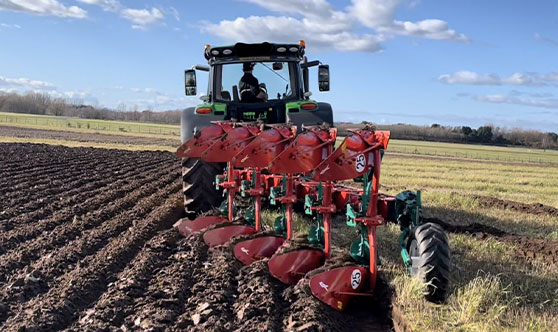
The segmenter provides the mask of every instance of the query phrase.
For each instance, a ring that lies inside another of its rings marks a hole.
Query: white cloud
[[[417,22],[395,21],[395,10],[402,0],[351,0],[352,4],[343,10],[337,10],[327,0],[243,0],[257,5],[272,12],[280,13],[282,16],[261,16],[239,17],[233,20],[223,20],[217,23],[205,23],[201,31],[215,35],[229,42],[241,41],[250,42],[261,42],[267,40],[282,42],[292,42],[302,38],[308,42],[309,47],[320,49],[331,49],[345,51],[362,51],[375,52],[382,49],[381,42],[392,36],[401,35],[440,40],[469,41],[466,36],[449,28],[447,22],[434,19],[429,19]]]
[[[164,93],[152,88],[130,88],[129,90],[136,93],[143,93],[157,95],[164,95]]]
[[[556,72],[547,74],[529,73],[515,73],[509,76],[501,77],[497,74],[480,74],[469,71],[458,71],[451,74],[444,74],[439,76],[438,80],[447,84],[457,84],[480,85],[511,85],[534,86],[543,86],[558,82],[558,73]]]
[[[330,15],[332,8],[328,2],[324,0],[284,0],[280,1],[258,0],[245,0],[245,1],[256,4],[266,9],[277,12],[296,14],[304,16],[315,16],[324,17]]]
[[[470,39],[463,34],[459,33],[452,29],[449,29],[448,23],[444,21],[436,19],[426,19],[418,22],[400,21],[395,21],[390,25],[384,27],[380,27],[378,30],[382,32],[403,35],[419,37],[436,40],[451,40],[461,42],[470,42]]]
[[[0,23],[0,28],[17,29],[21,29],[21,26],[17,24],[10,24],[4,23]]]
[[[416,22],[395,20],[395,16],[396,10],[401,1],[399,0],[352,0],[353,5],[349,7],[349,12],[360,21],[363,25],[383,33],[389,34],[419,37],[436,40],[450,40],[462,42],[470,42],[469,38],[462,34],[450,29],[448,23],[442,20],[436,19],[427,19]],[[417,2],[409,6],[418,6]]]
[[[39,15],[51,15],[66,18],[83,18],[87,17],[87,12],[78,6],[70,6],[68,7],[56,0],[0,0],[0,10],[4,10],[29,13]]]
[[[115,0],[76,0],[79,2],[85,3],[87,4],[100,6],[103,10],[108,11],[114,12],[119,11],[122,7],[122,6],[119,1]]]
[[[54,90],[57,88],[53,84],[43,81],[36,80],[32,80],[27,78],[9,78],[0,76],[0,86],[17,87],[32,89],[49,90]]]
[[[77,1],[91,5],[95,5],[100,7],[106,11],[118,13],[125,19],[133,23],[131,27],[136,30],[147,30],[148,25],[155,23],[164,19],[165,15],[160,9],[154,7],[150,9],[136,9],[124,7],[118,0],[77,0]],[[180,20],[178,11],[172,7],[168,11],[176,20]]]
[[[535,33],[534,36],[534,38],[543,42],[545,42],[553,46],[558,47],[558,40],[557,40],[543,36],[538,33]]]
[[[308,44],[318,49],[326,49],[331,48],[339,50],[354,51],[378,51],[381,47],[379,43],[382,39],[377,36],[366,34],[358,34],[348,31],[341,30],[333,31],[323,31],[323,27],[310,25],[305,21],[283,16],[279,17],[270,16],[264,17],[252,16],[247,18],[238,18],[232,21],[225,20],[217,24],[208,24],[204,27],[203,31],[216,35],[228,41],[261,42],[267,40],[271,40],[275,42],[293,42],[293,38],[306,40]]]
[[[145,9],[136,9],[126,8],[121,11],[121,15],[126,19],[134,23],[138,26],[145,26],[156,22],[164,18],[164,14],[160,10],[156,8],[151,8],[151,10]]]
[[[143,25],[132,24],[134,25],[131,25],[131,28],[135,30],[147,31],[147,27]]]
[[[500,79],[497,75],[493,74],[479,74],[474,72],[468,71],[459,71],[451,74],[444,74],[439,76],[438,79],[440,81],[447,84],[459,84],[482,85],[500,85]]]
[[[176,21],[180,21],[180,15],[177,9],[173,7],[170,7],[167,11],[170,15],[174,17]]]
[[[547,99],[525,98],[521,98],[512,96],[508,96],[499,94],[491,94],[487,95],[479,95],[475,96],[475,100],[483,102],[502,104],[513,104],[527,106],[542,108],[551,109],[558,109],[558,99],[553,99],[549,98]]]
[[[352,6],[348,8],[350,14],[355,17],[364,25],[370,28],[384,27],[389,25],[394,21],[396,7],[399,5],[400,0],[352,0]]]

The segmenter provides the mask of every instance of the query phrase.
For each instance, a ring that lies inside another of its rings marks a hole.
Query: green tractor
[[[333,126],[333,112],[330,104],[316,101],[311,98],[312,94],[309,89],[309,68],[318,66],[318,82],[320,91],[329,91],[330,86],[329,75],[329,66],[323,65],[318,61],[306,61],[304,40],[297,44],[260,43],[254,44],[237,43],[234,45],[213,47],[206,45],[204,54],[209,65],[196,65],[185,71],[185,92],[187,96],[196,96],[198,91],[196,75],[196,71],[209,72],[209,82],[206,95],[201,96],[201,105],[183,110],[181,118],[181,138],[182,144],[203,128],[208,126],[214,121],[235,119],[239,121],[260,121],[267,124],[290,123],[299,127],[327,124]],[[182,174],[185,210],[190,216],[219,206],[223,200],[221,193],[214,185],[216,175],[224,173],[225,164],[211,163],[192,158],[183,158],[182,163]],[[240,81],[247,69],[251,69],[251,75],[258,80],[261,94],[251,91]]]

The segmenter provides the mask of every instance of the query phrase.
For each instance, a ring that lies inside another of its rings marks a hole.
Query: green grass
[[[451,275],[452,291],[446,303],[440,305],[427,302],[422,296],[423,285],[416,279],[406,276],[402,268],[395,241],[399,233],[398,227],[394,225],[379,228],[378,238],[383,265],[381,269],[382,276],[391,282],[395,289],[397,295],[394,301],[394,308],[401,312],[412,331],[555,331],[558,326],[558,283],[558,268],[538,261],[528,261],[513,255],[514,246],[491,239],[479,240],[468,235],[449,234],[452,253]]]
[[[558,167],[526,165],[492,162],[480,162],[445,159],[412,158],[387,152],[383,158],[382,177],[383,191],[393,195],[405,190],[422,190],[425,214],[432,216],[436,216],[457,224],[482,223],[510,232],[524,235],[542,237],[558,240],[558,218],[546,215],[536,215],[480,206],[473,195],[490,196],[525,203],[539,203],[558,207]]]
[[[512,163],[538,164],[547,165],[558,165],[558,150],[549,150],[515,147],[469,144],[450,143],[408,140],[390,139],[388,146],[387,151],[391,153],[398,153],[408,155],[431,156],[455,159],[468,159],[477,160],[496,161]],[[337,144],[338,146],[345,137],[337,137]]]
[[[0,125],[18,125],[31,128],[52,129],[56,130],[73,129],[93,130],[102,132],[131,133],[150,135],[161,135],[173,137],[180,137],[180,126],[176,125],[155,124],[151,123],[130,122],[103,120],[84,119],[67,117],[26,114],[8,113],[0,112]]]
[[[383,263],[382,274],[394,287],[397,295],[393,306],[402,313],[411,330],[418,331],[556,331],[558,327],[558,267],[538,260],[529,260],[516,256],[514,246],[491,238],[481,239],[465,234],[449,234],[452,257],[452,292],[446,304],[438,305],[427,302],[421,296],[421,284],[405,275],[396,241],[400,231],[396,224],[378,229],[378,240]],[[554,241],[558,240],[558,218],[547,215],[536,215],[508,210],[481,206],[472,195],[490,196],[526,203],[544,203],[558,208],[558,167],[493,161],[479,161],[451,158],[433,158],[413,156],[409,154],[393,153],[391,144],[383,158],[382,173],[383,191],[394,194],[406,189],[423,191],[424,213],[455,224],[468,224],[476,222],[521,235],[547,238]]]
[[[390,140],[388,148],[389,152],[395,152],[448,157],[465,158],[486,160],[514,162],[543,163],[550,163],[558,165],[558,151],[517,147],[508,147],[484,145],[464,144],[402,140]]]

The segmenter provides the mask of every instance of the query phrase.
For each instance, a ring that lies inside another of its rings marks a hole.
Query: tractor
[[[305,58],[305,41],[294,44],[258,43],[213,47],[206,45],[204,54],[209,66],[197,65],[185,72],[185,91],[188,96],[197,96],[196,70],[209,72],[209,88],[200,105],[183,111],[181,125],[182,144],[176,152],[182,159],[184,204],[187,216],[174,225],[186,237],[201,233],[208,247],[231,246],[236,260],[246,265],[266,258],[270,274],[288,286],[304,281],[314,296],[334,309],[343,311],[354,296],[371,296],[374,292],[380,262],[376,237],[376,228],[391,222],[399,225],[401,232],[399,239],[402,260],[409,274],[420,278],[425,284],[425,298],[435,302],[443,302],[449,291],[450,254],[447,236],[439,225],[423,222],[421,215],[421,192],[406,191],[394,196],[379,193],[381,162],[391,134],[368,124],[353,130],[339,143],[330,104],[313,101],[309,86],[309,69],[318,65],[318,86],[320,91],[330,91],[329,66]],[[350,248],[350,261],[340,263],[332,259],[332,228],[333,216],[346,215],[346,225],[356,229],[358,236]],[[303,242],[294,237],[293,226],[295,209],[312,217],[314,223]],[[281,212],[271,229],[265,230],[261,218],[262,203],[277,207]],[[351,179],[361,184],[361,189],[339,183]],[[248,201],[248,204],[239,204],[239,200]]]
[[[212,47],[206,44],[204,54],[209,66],[196,65],[191,69],[185,71],[185,92],[187,96],[195,96],[197,92],[196,71],[208,72],[209,78],[207,93],[201,97],[203,104],[184,110],[181,117],[181,141],[185,142],[201,129],[210,125],[212,121],[236,119],[238,121],[261,121],[268,124],[291,123],[298,126],[324,124],[333,125],[333,112],[330,104],[315,101],[310,98],[312,94],[309,90],[309,68],[318,66],[320,91],[329,91],[329,67],[316,61],[308,62],[305,56],[305,44],[302,40],[299,44],[273,44],[269,43],[253,44],[238,43],[232,46]],[[184,158],[182,162],[182,170],[184,185],[184,203],[187,214],[196,214],[220,205],[222,198],[220,192],[212,190],[215,176],[223,172],[224,164],[208,163],[198,159]],[[242,101],[238,85],[240,79],[243,75],[243,65],[246,61],[254,64],[253,75],[266,84],[268,101],[246,103]]]

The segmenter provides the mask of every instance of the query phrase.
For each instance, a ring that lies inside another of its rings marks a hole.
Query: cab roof
[[[302,61],[305,51],[305,45],[303,41],[298,44],[286,44],[270,43],[266,42],[249,44],[245,43],[237,43],[233,45],[212,47],[206,44],[204,55],[209,64],[220,63],[250,61],[283,60]]]

